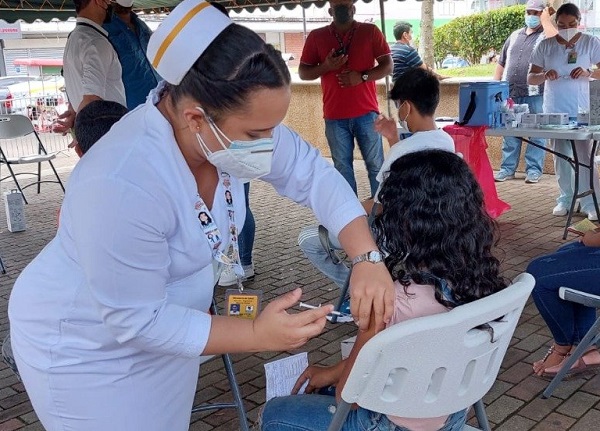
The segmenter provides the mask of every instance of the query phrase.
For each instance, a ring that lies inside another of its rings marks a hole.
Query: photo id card
[[[576,64],[577,62],[577,53],[575,50],[571,50],[568,54],[568,64]]]
[[[226,315],[229,316],[247,319],[255,319],[260,311],[262,299],[262,291],[258,290],[252,290],[244,289],[241,293],[239,289],[228,289],[225,293],[226,305]]]

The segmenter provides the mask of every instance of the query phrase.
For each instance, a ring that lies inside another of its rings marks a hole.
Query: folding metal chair
[[[553,392],[570,370],[573,364],[582,357],[589,347],[596,344],[600,339],[600,316],[585,335],[576,348],[573,353],[568,356],[560,370],[552,380],[542,394],[543,400],[551,397]],[[589,307],[600,308],[600,296],[594,295],[565,287],[559,287],[559,295],[561,299],[577,303]]]
[[[38,134],[35,130],[29,118],[23,115],[4,115],[0,116],[0,166],[5,163],[9,171],[9,175],[4,177],[0,177],[0,182],[11,177],[17,188],[22,194],[24,202],[28,203],[23,192],[24,189],[33,185],[37,184],[37,189],[38,195],[41,191],[41,183],[58,183],[64,192],[64,186],[52,162],[56,154],[48,154]],[[2,148],[1,141],[4,140],[22,138],[32,135],[37,142],[37,152],[32,154],[21,154],[11,157],[7,156],[7,150]],[[48,162],[54,173],[56,180],[42,180],[41,173],[41,162]],[[38,168],[36,172],[14,172],[12,165],[32,164],[30,163],[36,163]],[[37,180],[24,186],[20,185],[17,179],[17,175],[32,175],[37,177]]]
[[[464,410],[474,405],[479,427],[486,431],[490,429],[481,399],[490,389],[495,381],[520,316],[535,283],[534,278],[529,274],[524,273],[517,277],[512,285],[499,292],[471,303],[459,306],[448,312],[409,320],[392,326],[374,336],[360,350],[341,395],[342,399],[338,405],[328,431],[340,431],[353,403],[370,410],[388,415],[411,418],[429,418],[447,415]],[[478,429],[467,425],[466,430]]]
[[[239,429],[243,431],[250,431],[241,393],[235,374],[231,358],[229,354],[222,354],[221,356],[230,386],[233,398],[233,401],[229,403],[207,403],[195,406],[192,409],[192,413],[213,410],[229,408],[235,408],[237,411],[240,425]],[[219,314],[214,298],[210,310],[211,314]],[[201,357],[201,365],[213,358],[215,355]]]

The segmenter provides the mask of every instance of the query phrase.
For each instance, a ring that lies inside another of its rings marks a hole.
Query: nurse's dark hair
[[[579,22],[581,19],[581,14],[579,9],[575,4],[571,3],[566,3],[564,4],[563,4],[557,9],[555,17],[557,20],[559,16],[563,15],[567,15],[576,17]]]
[[[232,23],[221,32],[192,66],[179,85],[169,87],[175,103],[183,97],[188,96],[199,102],[207,114],[216,120],[226,112],[238,112],[244,109],[249,95],[258,90],[265,89],[276,89],[290,85],[290,73],[280,52],[271,45],[266,43],[254,32],[245,27]]]
[[[375,219],[373,225],[378,247],[387,254],[384,262],[392,277],[406,287],[412,281],[418,284],[429,284],[421,271],[427,272],[447,281],[456,303],[461,304],[471,302],[494,293],[506,287],[507,283],[500,275],[500,262],[493,254],[493,248],[497,241],[497,225],[485,210],[483,193],[469,167],[463,159],[450,152],[439,150],[427,150],[406,154],[393,162],[389,172],[384,178],[378,198],[383,210]],[[436,286],[436,300],[447,307],[453,305],[444,300],[440,287]]]

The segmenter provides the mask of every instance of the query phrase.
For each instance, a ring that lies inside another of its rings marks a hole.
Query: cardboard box
[[[26,230],[26,224],[24,208],[24,203],[22,193],[15,189],[4,193],[4,198],[6,215],[8,230],[12,232],[17,232]]]
[[[590,120],[590,116],[589,113],[578,113],[577,120],[578,125],[586,126],[589,125]]]
[[[549,123],[550,118],[549,114],[541,113],[540,114],[536,114],[536,123],[539,125],[548,125]]]
[[[515,113],[513,112],[504,112],[506,113],[501,113],[501,124],[507,126],[515,121],[516,121]]]
[[[549,116],[549,124],[554,125],[565,125],[569,124],[569,118],[568,113],[550,113]]]
[[[533,125],[537,124],[537,114],[524,113],[521,117],[521,123],[530,124],[528,125]]]
[[[356,339],[356,336],[349,338],[341,342],[341,355],[342,359],[345,359],[349,357],[351,351]]]

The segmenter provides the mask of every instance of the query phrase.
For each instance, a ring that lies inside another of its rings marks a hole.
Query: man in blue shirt
[[[127,107],[130,110],[145,102],[147,96],[151,89],[155,88],[161,78],[153,69],[146,56],[148,41],[152,32],[149,28],[132,10],[134,0],[117,0],[114,4],[114,14],[111,22],[103,25],[108,33],[109,39],[118,55],[122,68],[122,80],[125,88]]]
[[[395,82],[407,71],[413,68],[420,67],[427,69],[418,53],[416,49],[410,45],[412,38],[412,26],[410,23],[403,21],[398,21],[394,27],[394,35],[396,42],[391,48],[393,63],[393,76],[392,81]]]

